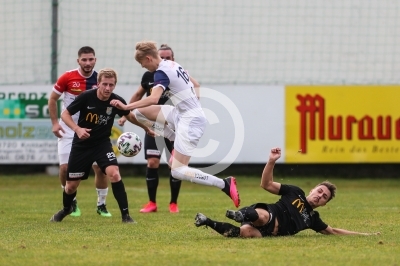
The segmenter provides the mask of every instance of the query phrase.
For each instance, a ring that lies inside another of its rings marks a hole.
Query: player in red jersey
[[[57,102],[62,95],[64,96],[62,102],[62,111],[64,111],[75,99],[82,92],[93,88],[97,88],[97,72],[93,70],[96,62],[95,50],[87,45],[79,49],[77,62],[79,66],[78,68],[68,71],[61,75],[54,86],[48,102],[50,116],[52,124],[52,131],[58,139],[58,151],[60,168],[59,169],[59,176],[62,188],[64,189],[66,182],[68,162],[71,149],[72,142],[74,135],[74,131],[67,126],[62,120],[58,121]],[[106,204],[106,199],[108,192],[108,184],[107,177],[95,163],[93,169],[95,173],[95,184],[98,197],[97,204],[97,213],[104,217],[109,217],[112,215],[107,211]],[[81,212],[77,205],[76,199],[74,199],[72,216],[80,216]],[[79,116],[79,112],[72,117],[76,123]]]

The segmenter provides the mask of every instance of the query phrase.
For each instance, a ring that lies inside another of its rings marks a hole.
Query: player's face
[[[147,56],[139,62],[143,68],[145,68],[151,72],[157,71],[158,65],[156,61],[153,57]]]
[[[101,81],[98,84],[98,88],[97,95],[100,100],[108,100],[116,86],[115,78],[110,78],[102,77]]]
[[[327,187],[323,185],[319,185],[321,186],[316,187],[311,190],[309,195],[307,196],[307,200],[313,208],[315,208],[320,206],[324,206],[328,201],[331,195],[331,193]]]
[[[81,54],[81,55],[77,60],[83,75],[90,75],[92,72],[96,62],[96,59],[93,53],[90,53],[86,54]]]
[[[174,59],[172,55],[172,51],[170,50],[159,50],[158,52],[160,57],[163,59],[174,61]]]

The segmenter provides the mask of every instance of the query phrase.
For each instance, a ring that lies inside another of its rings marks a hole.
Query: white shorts
[[[67,164],[68,164],[69,157],[71,150],[73,138],[67,138],[63,137],[58,139],[58,149],[59,163],[60,165]]]
[[[180,153],[189,156],[191,156],[193,152],[196,148],[200,139],[203,135],[207,122],[204,112],[200,109],[191,111],[186,114],[180,114],[177,109],[172,106],[167,105],[163,105],[161,108],[162,113],[167,122],[169,127],[175,131],[174,149]]]

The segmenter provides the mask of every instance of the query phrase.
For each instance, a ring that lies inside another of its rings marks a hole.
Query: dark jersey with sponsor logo
[[[278,235],[293,235],[305,229],[311,229],[317,232],[326,229],[328,225],[321,220],[317,211],[314,211],[307,201],[304,191],[300,188],[296,186],[282,184],[278,195],[282,195],[278,202],[274,204],[268,204],[268,207],[277,217],[279,225]]]
[[[154,73],[156,72],[150,72],[148,71],[144,73],[142,77],[141,84],[142,88],[145,89],[147,97],[148,96],[150,96],[153,86],[154,82]],[[158,105],[163,105],[168,101],[169,97],[168,98],[170,88],[168,88],[165,90],[164,91],[159,100]]]
[[[79,127],[91,129],[89,138],[83,140],[78,138],[78,136],[74,133],[73,145],[89,147],[103,141],[110,141],[111,130],[114,122],[114,119],[117,114],[120,116],[128,115],[130,111],[121,110],[110,105],[110,101],[114,99],[120,100],[122,103],[126,104],[126,102],[123,98],[116,94],[112,93],[109,99],[105,102],[97,98],[97,89],[92,90],[84,91],[67,107],[67,109],[71,115],[80,112],[77,125],[78,124]]]

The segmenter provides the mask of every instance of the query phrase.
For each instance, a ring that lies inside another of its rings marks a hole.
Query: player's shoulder
[[[292,192],[304,194],[304,191],[299,187],[294,185],[288,184],[281,184],[280,190],[280,194],[286,194],[290,192]]]
[[[112,93],[109,99],[109,100],[113,100],[114,99],[119,100],[123,103],[126,104],[126,102],[124,98],[119,95],[115,93]]]

